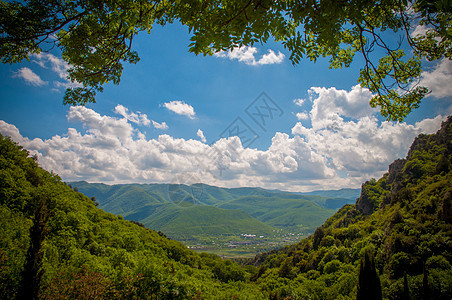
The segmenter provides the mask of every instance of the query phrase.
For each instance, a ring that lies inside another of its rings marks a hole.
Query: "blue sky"
[[[125,65],[120,85],[106,85],[105,91],[97,96],[97,103],[81,107],[63,106],[62,101],[65,87],[71,84],[65,78],[66,67],[57,52],[32,57],[30,62],[0,66],[0,133],[10,136],[38,157],[40,165],[57,173],[66,181],[81,180],[110,183],[139,182],[143,183],[160,182],[205,183],[227,187],[250,186],[296,191],[358,187],[366,180],[383,174],[394,159],[404,157],[416,134],[436,132],[444,118],[452,113],[451,62],[439,61],[424,65],[423,83],[432,89],[431,95],[424,99],[420,109],[414,112],[402,123],[385,122],[368,104],[371,94],[357,86],[356,80],[363,61],[358,55],[350,68],[330,71],[327,60],[321,59],[314,64],[307,60],[293,66],[288,58],[289,54],[279,43],[269,43],[209,57],[197,56],[188,52],[189,36],[187,28],[173,23],[164,27],[156,26],[149,35],[141,33],[134,41],[134,48],[142,59],[135,65]]]

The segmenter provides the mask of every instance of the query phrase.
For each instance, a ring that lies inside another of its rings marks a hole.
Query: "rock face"
[[[356,208],[362,213],[366,215],[368,215],[372,213],[376,208],[372,202],[370,200],[366,188],[365,190],[365,185],[369,183],[367,182],[362,185],[361,194],[356,203]]]
[[[387,180],[387,184],[391,184],[395,181],[402,170],[406,162],[406,159],[397,159],[391,164],[390,164],[388,172]]]

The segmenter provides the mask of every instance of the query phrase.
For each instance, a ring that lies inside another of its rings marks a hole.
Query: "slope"
[[[151,214],[141,222],[149,227],[163,232],[171,238],[182,239],[186,239],[195,235],[239,235],[243,233],[261,235],[269,235],[274,231],[272,227],[253,218],[242,210],[228,209],[223,209],[211,206],[202,206],[194,205],[186,207],[181,207],[170,204],[158,206],[159,212]]]
[[[316,299],[356,299],[360,261],[367,254],[377,269],[381,283],[383,299],[452,299],[452,117],[449,118],[435,135],[421,135],[415,139],[405,159],[399,159],[390,165],[388,173],[378,180],[373,179],[363,184],[360,196],[355,205],[345,206],[318,228],[313,235],[297,244],[260,255],[248,263],[261,266],[252,279],[262,287],[270,286],[277,287],[272,292],[275,298]]]
[[[97,208],[92,200],[63,183],[58,176],[41,169],[27,153],[9,139],[0,135],[0,246],[0,294],[2,299],[165,299],[229,299],[243,296],[250,299],[260,299],[268,297],[253,285],[245,282],[247,275],[244,269],[230,262],[211,255],[195,253],[176,241],[170,240],[153,231]]]
[[[277,197],[245,196],[220,205],[221,208],[234,209],[240,209],[248,213],[252,216],[261,221],[273,226],[286,227],[302,227],[306,231],[312,231],[319,226],[336,211],[322,207],[309,200],[297,199],[284,199]]]
[[[360,189],[352,189],[346,188],[348,189],[332,190],[322,190],[300,193],[303,195],[316,195],[329,198],[341,198],[346,199],[355,200],[359,197],[360,193]]]

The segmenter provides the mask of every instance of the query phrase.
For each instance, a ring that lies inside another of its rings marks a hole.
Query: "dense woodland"
[[[137,222],[131,222],[97,208],[93,200],[69,187],[59,177],[40,168],[34,158],[7,137],[0,136],[0,261],[0,294],[2,299],[64,299],[68,298],[97,299],[372,299],[421,299],[452,299],[452,117],[448,118],[436,135],[420,135],[414,142],[406,158],[395,161],[389,168],[389,172],[378,180],[373,179],[363,184],[361,194],[355,205],[346,205],[330,218],[309,237],[294,245],[259,255],[252,259],[237,263],[208,254],[198,254]]]

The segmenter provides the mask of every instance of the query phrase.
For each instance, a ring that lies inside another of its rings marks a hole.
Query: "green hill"
[[[8,139],[0,135],[0,239],[0,299],[205,299],[230,299],[240,297],[251,299],[261,299],[268,296],[252,284],[245,282],[249,274],[237,265],[213,255],[195,253],[176,241],[170,240],[152,230],[146,229],[140,224],[131,222],[97,208],[92,200],[63,183],[58,176],[41,169],[28,153]],[[96,191],[107,190],[113,195],[121,192],[121,187],[111,189],[103,185],[97,185]],[[147,192],[139,191],[140,195],[147,199]]]
[[[301,193],[303,195],[316,195],[329,198],[340,198],[344,199],[355,200],[359,197],[361,189],[352,189],[346,188],[348,189],[332,190],[322,190],[309,192]]]
[[[88,183],[83,181],[69,183],[84,194],[95,198],[101,208],[108,212],[122,215],[125,219],[137,221],[153,229],[163,231],[168,237],[184,240],[194,235],[226,235],[246,233],[266,236],[272,233],[275,227],[284,228],[293,228],[310,234],[339,208],[351,201],[349,199],[325,197],[316,195],[303,195],[275,190],[268,190],[260,188],[224,188],[200,184],[196,184],[189,186],[181,184],[131,184],[109,185],[98,183]]]
[[[313,230],[322,224],[329,217],[334,214],[335,210],[324,208],[309,200],[299,199],[284,199],[276,197],[245,196],[220,205],[221,208],[234,209],[241,209],[257,219],[269,225],[281,227],[303,227],[307,231]]]
[[[254,218],[244,211],[230,210],[208,205],[205,203],[216,203],[220,201],[210,194],[204,193],[200,197],[204,202],[193,199],[194,189],[189,186],[181,185],[176,187],[162,184],[154,184],[150,185],[144,184],[110,185],[82,182],[74,182],[70,184],[86,195],[93,195],[99,203],[99,207],[114,214],[121,214],[124,218],[142,223],[150,228],[164,232],[169,237],[184,240],[195,235],[239,235],[243,233],[262,235],[270,235],[274,228]],[[217,197],[223,193],[222,201],[233,197],[226,191],[220,188],[205,186],[209,191]]]
[[[185,239],[195,235],[238,235],[243,234],[269,235],[274,231],[272,227],[253,218],[247,213],[242,210],[232,209],[223,209],[211,206],[204,206],[194,205],[186,207],[179,207],[172,204],[167,204],[157,207],[158,213],[154,212],[142,220],[141,222],[152,228],[163,232],[170,237],[178,239]],[[136,216],[129,216],[133,218]]]
[[[421,135],[415,139],[406,158],[397,160],[390,165],[388,173],[378,180],[372,179],[363,184],[360,196],[355,205],[346,205],[317,229],[313,235],[297,244],[256,256],[247,263],[260,267],[251,280],[263,287],[270,287],[274,299],[356,299],[358,287],[365,291],[367,283],[375,288],[376,281],[365,281],[368,275],[362,270],[364,280],[358,284],[360,268],[373,269],[376,275],[381,283],[383,299],[452,299],[452,116],[435,135]]]

